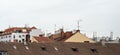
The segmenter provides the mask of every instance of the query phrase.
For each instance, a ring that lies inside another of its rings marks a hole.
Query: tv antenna
[[[80,23],[82,20],[81,19],[77,21],[77,25],[79,25],[77,27],[79,31],[80,29]]]

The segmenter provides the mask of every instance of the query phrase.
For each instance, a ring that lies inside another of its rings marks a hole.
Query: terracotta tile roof
[[[33,37],[39,42],[52,42],[52,40],[47,37]]]
[[[27,33],[33,29],[38,29],[35,27],[30,27],[32,28],[28,27],[27,28],[25,27],[13,27],[11,28],[5,29],[1,35],[5,35],[16,32],[17,30],[22,31],[24,29],[27,31],[23,32],[21,33]]]
[[[56,41],[64,41],[73,35],[72,31],[68,31],[64,33],[64,32],[58,34],[54,34],[51,36],[49,37],[52,39]]]

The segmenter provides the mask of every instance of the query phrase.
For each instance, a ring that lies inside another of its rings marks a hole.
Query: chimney
[[[66,32],[65,35],[66,38],[72,36],[73,35],[72,31],[68,31],[70,32]]]
[[[80,32],[80,30],[76,30],[76,32]]]
[[[43,35],[39,35],[39,37],[43,37]]]

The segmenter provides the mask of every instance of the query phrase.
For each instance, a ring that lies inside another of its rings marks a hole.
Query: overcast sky
[[[98,35],[109,35],[109,32],[112,31],[113,31],[115,36],[120,36],[120,4],[120,0],[0,0],[0,30],[3,30],[9,27],[9,25],[14,27],[19,26],[25,26],[23,25],[28,24],[30,26],[35,26],[42,29],[43,31],[52,32],[54,31],[54,26],[56,23],[57,29],[58,29],[62,27],[63,26],[65,30],[72,30],[77,29],[77,20],[83,20],[80,22],[80,26],[81,32],[85,32],[89,35],[92,35],[92,32],[98,32]]]

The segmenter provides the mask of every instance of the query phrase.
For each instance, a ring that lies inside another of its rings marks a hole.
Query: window
[[[70,49],[74,52],[78,52],[78,49],[74,47],[73,47]]]
[[[3,37],[0,38],[3,39]]]
[[[9,38],[11,37],[10,35]]]
[[[29,47],[27,46],[24,47],[28,50],[29,50]]]
[[[19,40],[19,43],[21,43],[21,40]]]
[[[13,48],[16,49],[18,48],[14,45]]]
[[[21,35],[24,37],[26,35]]]
[[[97,53],[97,49],[93,48],[89,49],[94,53]]]
[[[15,40],[15,35],[13,37]]]
[[[22,43],[23,42],[26,40],[22,39]]]
[[[57,51],[58,51],[58,48],[56,47],[53,48]]]
[[[7,39],[7,36],[6,37]]]
[[[89,41],[84,41],[84,43],[89,43]]]
[[[19,35],[19,38],[21,38],[21,35]]]
[[[7,55],[7,51],[0,51],[0,55]]]
[[[42,50],[46,50],[45,46],[42,46],[41,48]]]

